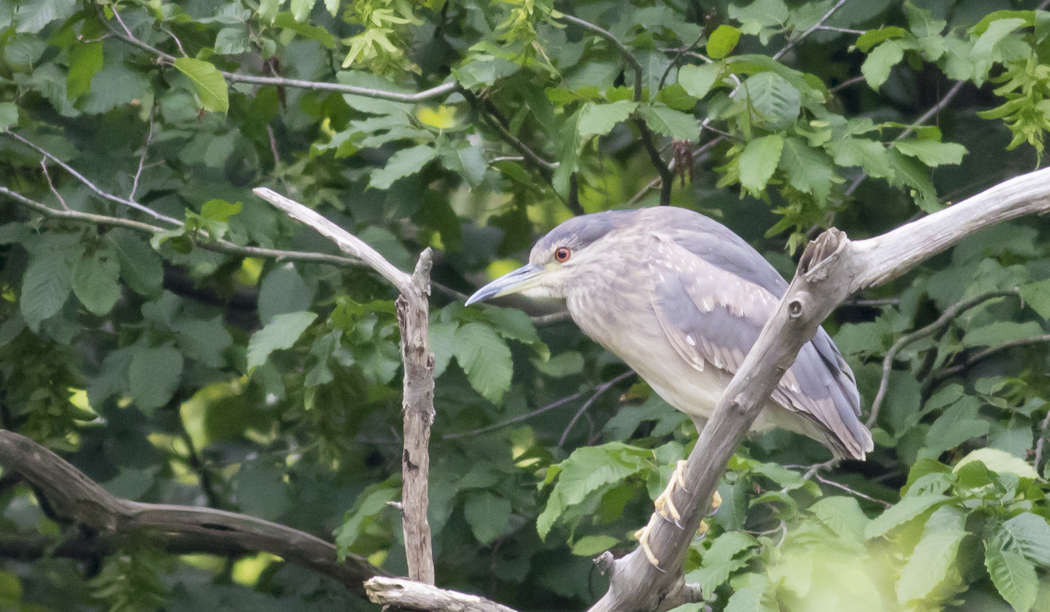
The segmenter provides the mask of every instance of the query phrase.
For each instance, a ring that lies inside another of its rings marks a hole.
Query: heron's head
[[[575,217],[559,225],[538,241],[533,247],[528,264],[493,281],[481,288],[466,301],[469,305],[491,298],[517,293],[532,297],[545,297],[562,298],[566,296],[567,289],[588,266],[602,263],[603,251],[599,246],[603,238],[612,231],[628,225],[635,210],[619,210],[592,214]]]

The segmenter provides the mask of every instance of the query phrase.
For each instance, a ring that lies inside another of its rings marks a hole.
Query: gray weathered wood
[[[795,278],[736,375],[728,386],[689,457],[684,473],[689,489],[677,488],[672,501],[684,518],[680,527],[668,521],[658,521],[649,538],[650,546],[662,565],[659,569],[651,565],[639,549],[612,563],[609,591],[590,610],[594,612],[667,610],[687,601],[681,568],[689,545],[730,458],[785,371],[828,314],[854,292],[898,278],[921,262],[982,228],[1023,215],[1050,212],[1050,168],[1013,178],[965,201],[874,238],[851,243],[842,232],[832,228],[810,243],[802,256]]]
[[[374,603],[406,610],[425,610],[437,612],[515,612],[514,610],[481,597],[442,589],[427,584],[396,578],[377,577],[366,581],[365,586],[369,599]]]

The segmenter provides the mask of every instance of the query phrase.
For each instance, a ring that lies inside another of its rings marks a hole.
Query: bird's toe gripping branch
[[[654,502],[655,510],[648,524],[643,528],[637,531],[635,535],[644,553],[651,564],[659,569],[659,560],[652,551],[648,543],[649,536],[657,521],[661,519],[672,521],[680,528],[681,515],[673,503],[673,493],[676,486],[688,491],[683,475],[684,470],[687,462],[681,459],[677,464],[676,468],[671,477],[667,487]],[[713,511],[721,505],[722,500],[719,494],[715,491],[711,505]],[[708,529],[706,522],[701,521],[697,534],[703,535]]]

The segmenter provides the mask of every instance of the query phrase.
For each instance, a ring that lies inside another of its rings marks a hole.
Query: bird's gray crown
[[[589,214],[569,219],[556,227],[537,242],[532,251],[532,257],[533,263],[538,263],[537,258],[546,259],[553,250],[559,247],[566,246],[574,250],[583,248],[601,238],[612,231],[626,226],[631,223],[636,210],[614,210],[604,212]]]

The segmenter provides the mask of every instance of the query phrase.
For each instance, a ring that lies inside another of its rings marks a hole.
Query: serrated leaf
[[[748,101],[751,108],[759,117],[763,121],[775,129],[785,129],[795,122],[801,110],[801,95],[798,89],[787,79],[779,74],[769,71],[753,74],[743,83],[738,91],[742,91]],[[742,94],[733,94],[737,96]]]
[[[132,290],[142,295],[149,296],[155,295],[162,289],[163,275],[163,265],[159,254],[150,247],[148,243],[138,235],[123,229],[116,229],[107,233],[106,240],[115,248],[120,266],[120,275]]]
[[[847,137],[831,141],[825,146],[837,164],[845,166],[861,166],[866,173],[873,177],[888,178],[893,176],[889,151],[879,142],[869,139]]]
[[[1038,474],[1031,464],[1002,450],[990,448],[981,448],[971,452],[958,462],[952,472],[957,472],[964,466],[973,461],[981,461],[992,472],[1014,474],[1020,477],[1038,479]]]
[[[228,221],[230,217],[240,212],[242,208],[241,202],[232,203],[219,199],[213,199],[204,203],[201,207],[201,217],[213,221],[224,223]]]
[[[992,581],[999,593],[1013,608],[1017,612],[1028,612],[1035,603],[1038,591],[1038,580],[1034,566],[1018,553],[1000,550],[992,547],[987,547],[985,553],[985,564]]]
[[[779,162],[785,139],[778,135],[774,134],[755,139],[749,142],[739,156],[739,175],[741,186],[757,198],[761,198],[765,189]]]
[[[584,557],[592,557],[607,550],[620,543],[618,539],[610,536],[600,535],[595,536],[586,536],[576,541],[573,545],[571,551],[573,555]]]
[[[556,520],[569,508],[621,481],[650,467],[648,461],[651,451],[632,447],[615,441],[600,446],[579,448],[557,466],[558,479],[542,512],[537,519],[537,530],[542,540],[548,535]]]
[[[900,38],[907,35],[907,30],[898,26],[889,26],[874,30],[867,31],[858,38],[855,45],[860,51],[866,53],[875,45],[888,40]]]
[[[314,292],[306,283],[292,264],[285,264],[273,270],[266,275],[261,282],[258,297],[258,315],[260,321],[267,322],[275,315],[305,311],[312,303]]]
[[[870,521],[861,508],[857,500],[853,497],[833,496],[819,500],[808,508],[810,512],[841,537],[860,542],[864,541],[864,531]]]
[[[904,48],[899,42],[892,40],[887,40],[871,51],[861,67],[861,72],[871,89],[878,89],[888,78],[892,68],[903,59]]]
[[[509,308],[487,307],[485,311],[486,316],[500,334],[505,338],[519,341],[526,344],[540,343],[540,339],[530,317],[519,309]]]
[[[949,498],[943,495],[925,495],[903,498],[896,504],[887,509],[880,515],[872,520],[866,527],[864,531],[865,538],[870,539],[884,535],[892,529],[917,517],[930,509],[947,502]]]
[[[509,500],[487,492],[477,492],[469,495],[464,505],[464,516],[477,540],[483,544],[488,544],[506,532],[510,524],[511,512],[511,504]]]
[[[632,101],[623,100],[607,104],[598,104],[590,101],[582,107],[577,127],[580,138],[587,138],[591,136],[608,134],[617,124],[626,120],[638,107],[638,103]]]
[[[481,145],[464,147],[457,149],[456,152],[462,168],[462,176],[472,188],[480,185],[484,179],[488,166],[483,147]]]
[[[822,204],[827,200],[836,177],[832,163],[826,154],[819,150],[809,146],[802,139],[792,136],[784,139],[784,144],[779,161],[779,167],[783,170],[790,185],[800,191],[813,195],[818,202]]]
[[[688,579],[698,581],[703,593],[713,593],[716,589],[727,581],[732,573],[746,566],[750,559],[755,554],[739,555],[745,551],[759,544],[751,535],[738,531],[731,531],[723,534],[714,540],[710,548],[703,552],[701,569],[692,573]]]
[[[892,146],[905,155],[916,158],[928,166],[933,167],[950,164],[955,165],[961,163],[963,156],[968,152],[965,146],[955,143],[945,143],[932,140],[909,139],[895,141]]]
[[[118,262],[108,257],[100,257],[103,253],[97,252],[93,255],[80,258],[73,266],[71,284],[74,293],[88,311],[96,315],[104,315],[110,312],[121,295],[120,286],[118,280],[120,267]]]
[[[926,598],[944,581],[955,559],[959,545],[967,533],[964,527],[966,515],[962,510],[949,506],[942,506],[931,515],[926,524],[922,535],[901,572],[896,588],[898,602],[903,605]]]
[[[682,86],[686,93],[699,99],[704,98],[715,84],[723,68],[719,63],[699,65],[686,65],[679,69],[678,76],[678,83]]]
[[[303,22],[307,20],[313,7],[317,0],[290,0],[290,9],[294,19],[298,22]]]
[[[412,148],[399,150],[390,157],[385,167],[381,169],[373,171],[370,177],[369,186],[378,189],[387,189],[398,179],[417,173],[430,161],[436,157],[437,153],[434,148],[427,145],[418,145]]]
[[[675,110],[663,105],[654,105],[650,106],[640,106],[639,112],[651,130],[659,134],[678,140],[695,141],[699,139],[699,124],[694,116]]]
[[[718,26],[710,35],[706,47],[708,56],[716,60],[721,59],[729,55],[736,46],[739,41],[741,35],[741,31],[735,27],[723,24]]]
[[[20,309],[25,322],[34,332],[38,330],[41,322],[57,314],[64,304],[70,293],[72,272],[60,253],[43,253],[33,258],[23,279],[20,301]]]
[[[221,73],[210,62],[186,57],[179,57],[174,62],[174,67],[184,74],[193,82],[199,99],[204,109],[208,111],[226,114],[229,108],[228,92],[227,83]]]
[[[183,368],[183,357],[180,351],[169,344],[157,347],[136,347],[129,365],[128,376],[129,391],[137,407],[148,414],[154,409],[167,404],[171,399],[180,382]]]
[[[71,59],[67,75],[67,96],[70,100],[74,100],[90,90],[92,78],[103,66],[103,47],[101,42],[91,42],[93,43],[77,44],[69,51]]]
[[[1019,293],[1026,304],[1034,310],[1045,320],[1050,320],[1050,279],[1026,284],[1019,287]]]
[[[1024,558],[1038,566],[1045,568],[1050,568],[1050,525],[1044,517],[1028,512],[1024,512],[1004,522],[993,536],[989,546],[996,545],[1003,549],[1021,554]]]
[[[233,338],[224,325],[221,316],[210,320],[194,319],[186,319],[175,321],[170,328],[180,349],[187,358],[193,359],[207,366],[217,368],[224,365],[223,352],[233,343]]]
[[[778,612],[779,608],[768,594],[766,587],[752,586],[748,586],[735,591],[728,601],[726,606],[723,612]]]
[[[1044,335],[1043,327],[1038,322],[1028,321],[1023,323],[1011,321],[996,321],[987,325],[968,330],[963,339],[963,345],[968,347],[983,346],[993,346]]]
[[[18,107],[14,103],[8,102],[0,102],[0,131],[6,131],[10,126],[18,124]]]
[[[456,332],[453,343],[453,353],[466,374],[471,385],[484,397],[494,403],[498,403],[510,386],[513,370],[510,351],[505,341],[488,325],[478,322],[473,322],[460,327]]]
[[[15,14],[16,32],[36,34],[54,21],[68,18],[74,12],[76,5],[75,0],[31,0],[17,4],[17,13]]]
[[[316,313],[306,312],[298,312],[274,315],[261,330],[252,335],[249,341],[247,353],[247,367],[249,371],[265,363],[271,353],[275,350],[287,349],[292,347],[302,334],[317,317]]]
[[[453,350],[455,333],[458,329],[458,324],[454,322],[450,323],[431,322],[429,326],[429,333],[430,347],[431,351],[434,356],[434,377],[436,378],[442,375],[453,355]]]

